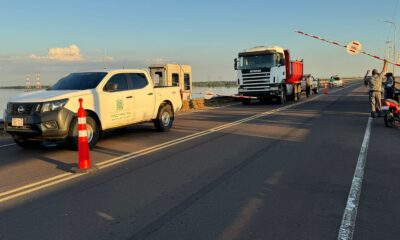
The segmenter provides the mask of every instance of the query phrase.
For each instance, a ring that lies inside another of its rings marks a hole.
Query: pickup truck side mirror
[[[236,57],[234,60],[234,70],[237,70],[237,63],[238,61]]]
[[[113,92],[118,91],[118,84],[113,82],[110,82],[106,84],[105,89],[107,92]]]

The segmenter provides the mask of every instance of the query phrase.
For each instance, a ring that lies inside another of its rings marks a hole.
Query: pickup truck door
[[[134,102],[132,111],[134,116],[132,121],[137,122],[148,121],[152,118],[154,111],[157,111],[159,109],[155,109],[155,101],[154,90],[153,86],[143,73],[128,73],[128,84],[132,94],[134,98]]]
[[[100,108],[103,127],[104,129],[122,126],[129,124],[132,118],[133,114],[132,109],[133,101],[133,97],[132,93],[129,88],[126,74],[120,73],[121,74],[116,74],[111,77],[106,84],[103,90],[99,95],[100,101]]]

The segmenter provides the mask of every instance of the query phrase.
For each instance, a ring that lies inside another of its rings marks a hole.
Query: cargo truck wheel
[[[393,111],[395,110],[391,109],[385,114],[384,118],[384,122],[386,127],[391,128],[395,126],[395,119]]]
[[[21,139],[17,137],[13,137],[14,142],[19,146],[23,148],[31,149],[33,148],[37,148],[41,146],[42,142],[43,141],[37,141],[27,140]]]
[[[98,126],[96,121],[91,117],[87,115],[86,119],[87,135],[89,147],[91,149],[97,144],[100,134],[100,130]],[[77,150],[78,148],[78,122],[76,117],[72,122],[70,128],[68,136],[66,140],[69,145],[72,149]]]
[[[161,106],[158,113],[157,117],[158,118],[153,120],[154,124],[155,127],[158,131],[163,132],[169,131],[173,124],[174,118],[174,114],[172,110],[171,106],[166,104]]]
[[[279,89],[280,95],[278,98],[278,103],[281,104],[285,103],[286,101],[286,89],[282,87]]]
[[[242,100],[242,104],[245,105],[250,105],[251,99],[247,98],[243,98]]]

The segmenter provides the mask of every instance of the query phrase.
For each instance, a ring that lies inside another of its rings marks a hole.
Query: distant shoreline
[[[25,86],[0,86],[0,89],[12,89],[21,90],[25,89]],[[50,86],[41,86],[41,89],[45,89],[49,87]],[[34,87],[30,88],[30,90],[37,90],[35,89],[37,88]],[[39,88],[38,90],[40,90]]]

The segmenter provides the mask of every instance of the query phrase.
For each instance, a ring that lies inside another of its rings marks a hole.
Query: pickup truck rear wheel
[[[159,109],[159,111],[156,119],[153,120],[154,124],[155,127],[158,131],[163,132],[169,131],[173,124],[174,118],[174,114],[170,105],[162,105]]]
[[[97,143],[100,135],[100,131],[96,121],[91,117],[87,115],[86,120],[87,135],[89,147],[91,150]],[[66,138],[67,142],[72,149],[77,150],[78,148],[78,122],[76,117],[71,124],[68,137]]]

